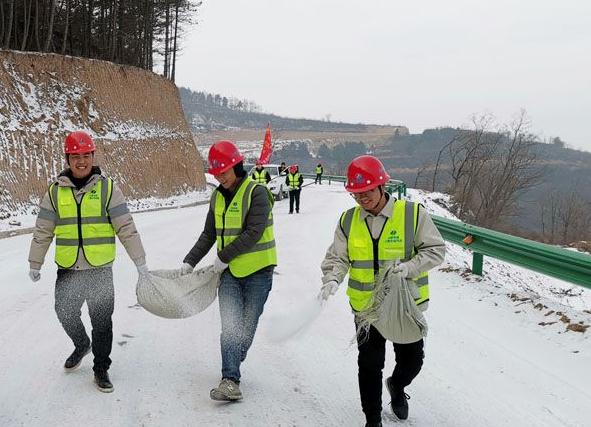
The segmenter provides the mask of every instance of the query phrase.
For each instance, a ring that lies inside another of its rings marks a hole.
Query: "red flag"
[[[268,164],[270,160],[272,152],[271,132],[270,123],[269,123],[266,130],[263,144],[259,160],[263,164]]]

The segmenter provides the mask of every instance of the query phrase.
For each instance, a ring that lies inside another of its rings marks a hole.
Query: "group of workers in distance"
[[[94,381],[99,391],[112,392],[113,386],[107,373],[111,364],[112,322],[114,295],[112,264],[115,257],[115,235],[119,238],[141,275],[149,275],[144,248],[121,190],[94,163],[95,144],[87,133],[78,131],[67,136],[64,150],[67,167],[51,184],[41,203],[29,255],[31,281],[38,281],[47,250],[54,238],[56,242],[55,261],[58,268],[55,286],[55,308],[58,318],[74,345],[74,350],[64,363],[64,369],[69,372],[76,369],[91,350],[94,356]],[[231,141],[218,141],[209,149],[208,170],[220,184],[212,193],[204,227],[197,241],[184,258],[179,271],[189,275],[215,244],[217,253],[212,269],[221,275],[218,296],[221,325],[221,382],[209,392],[211,399],[219,401],[237,401],[242,399],[240,368],[253,342],[259,319],[273,285],[273,270],[278,265],[275,238],[273,219],[274,198],[267,187],[249,176],[244,168],[244,157]],[[321,264],[322,282],[317,299],[324,301],[334,294],[348,273],[347,295],[352,312],[361,312],[372,304],[375,281],[387,261],[400,260],[395,271],[417,288],[416,306],[426,307],[429,297],[427,271],[444,261],[445,245],[427,212],[421,205],[392,197],[385,191],[389,176],[378,158],[365,155],[353,159],[348,167],[345,190],[353,196],[357,206],[335,216],[336,229],[333,240]],[[368,427],[381,426],[382,371],[384,366],[386,339],[372,326],[366,337],[358,342],[358,376],[361,405]],[[397,366],[385,383],[391,396],[391,409],[401,420],[408,417],[407,387],[420,371],[425,356],[421,339],[411,343],[393,343]],[[291,193],[301,188],[303,180],[295,164],[287,170],[286,181]],[[87,301],[92,327],[92,340],[87,334],[81,319],[81,305]],[[299,213],[299,197],[294,196],[295,210]],[[290,214],[294,211],[290,195]]]
[[[285,174],[285,184],[289,194],[289,214],[293,214],[295,206],[295,214],[300,213],[300,195],[304,180],[303,175],[300,173],[298,164],[294,164],[288,167],[286,166],[285,162],[282,161],[278,169],[280,176]],[[265,169],[264,165],[261,161],[257,161],[254,169],[251,174],[251,179],[259,184],[267,185],[272,179],[271,174]],[[315,169],[316,175],[315,184],[322,184],[323,166],[319,163]]]

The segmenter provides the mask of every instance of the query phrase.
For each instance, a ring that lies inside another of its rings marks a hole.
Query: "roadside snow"
[[[288,215],[288,201],[277,202],[273,211],[279,261],[272,290],[254,343],[243,366],[243,402],[223,405],[209,400],[209,390],[220,380],[219,315],[216,305],[188,320],[164,320],[151,315],[137,306],[134,287],[137,271],[120,246],[114,268],[116,300],[111,376],[115,386],[113,395],[100,394],[92,385],[92,358],[87,356],[79,370],[66,375],[61,366],[72,348],[53,312],[53,286],[55,272],[50,253],[38,284],[28,282],[26,258],[31,236],[21,236],[0,240],[0,356],[0,425],[121,426],[360,426],[365,423],[358,399],[356,349],[348,344],[355,331],[343,284],[310,325],[291,339],[276,339],[273,320],[298,310],[316,295],[320,286],[320,263],[333,236],[340,212],[354,204],[341,186],[311,185],[303,189],[300,215]],[[471,258],[465,250],[450,245],[445,265],[431,272],[431,304],[427,314],[430,326],[423,371],[406,391],[411,395],[409,426],[587,426],[591,417],[591,345],[588,333],[567,332],[563,322],[541,327],[540,320],[556,320],[556,316],[535,308],[529,300],[514,300],[509,296],[529,285],[566,316],[589,323],[591,315],[581,310],[589,301],[586,289],[577,297],[560,297],[548,290],[559,282],[527,274],[512,266],[486,260],[484,279],[465,272]],[[208,206],[135,214],[151,269],[177,267],[202,230]],[[383,389],[383,421],[386,426],[399,425],[388,408],[389,396]],[[389,345],[384,373],[390,373],[395,361]],[[200,265],[213,261],[213,250]],[[313,311],[301,316],[317,316]],[[82,318],[89,327],[86,312]]]

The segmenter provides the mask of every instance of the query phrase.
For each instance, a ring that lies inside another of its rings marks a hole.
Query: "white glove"
[[[398,263],[394,268],[393,272],[398,273],[400,273],[403,278],[407,278],[408,277],[409,269],[407,264],[405,263]]]
[[[322,285],[320,292],[318,296],[318,299],[326,301],[329,297],[329,296],[333,295],[337,292],[339,285],[339,283],[335,280],[331,280]]]
[[[213,269],[215,273],[222,273],[228,266],[228,264],[223,262],[219,257],[220,256],[216,256],[216,258],[214,262],[214,267]]]
[[[147,264],[142,264],[144,265],[136,266],[138,272],[140,276],[145,276],[149,275],[149,270]]]
[[[194,267],[188,263],[184,262],[186,263],[183,263],[180,269],[181,275],[184,275],[192,273],[194,269]]]
[[[40,274],[40,270],[31,268],[29,271],[29,276],[32,282],[36,282],[40,280],[41,275]]]

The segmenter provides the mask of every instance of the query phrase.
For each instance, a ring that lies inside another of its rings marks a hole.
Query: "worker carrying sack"
[[[372,304],[365,310],[354,313],[357,327],[357,336],[362,342],[367,338],[370,325],[374,326],[384,338],[395,343],[404,344],[416,342],[427,336],[428,328],[426,319],[420,308],[416,305],[415,300],[419,298],[418,290],[413,282],[402,277],[400,273],[395,271],[395,265],[391,264],[385,267],[377,277]]]
[[[212,265],[201,269],[196,269],[192,273],[182,275],[180,269],[150,271],[149,275],[140,275],[137,283],[136,292],[138,303],[149,312],[160,317],[172,319],[187,318],[203,311],[216,299],[217,291],[220,281],[220,274],[214,273]]]

